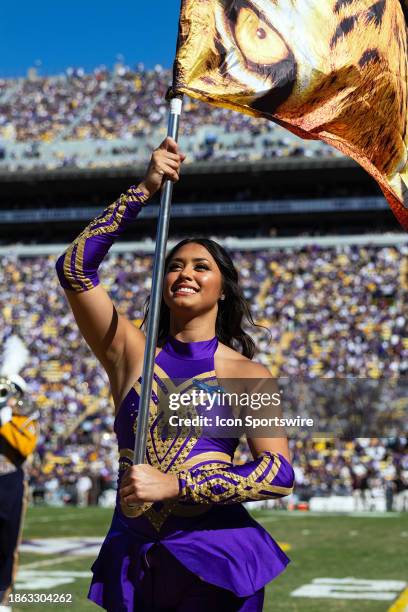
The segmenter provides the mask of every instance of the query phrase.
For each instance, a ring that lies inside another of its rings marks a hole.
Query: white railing
[[[329,248],[338,246],[357,245],[391,246],[400,245],[406,245],[408,255],[408,233],[384,233],[382,234],[363,234],[359,235],[310,237],[306,236],[283,238],[247,238],[226,237],[222,238],[214,237],[217,242],[230,250],[245,251],[252,251],[268,249],[294,249],[314,245]],[[59,255],[67,249],[68,244],[26,245],[17,244],[0,247],[0,255],[6,255],[26,257]],[[110,253],[154,253],[155,247],[154,241],[150,239],[141,241],[117,243],[110,248]],[[168,249],[172,248],[181,238],[168,240]]]

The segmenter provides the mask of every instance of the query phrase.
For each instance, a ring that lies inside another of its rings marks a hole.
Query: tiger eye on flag
[[[378,182],[394,213],[404,228],[408,230],[407,79],[408,0],[182,0],[177,54],[174,67],[174,90],[203,101],[251,115],[270,119],[302,138],[322,140],[354,159]]]

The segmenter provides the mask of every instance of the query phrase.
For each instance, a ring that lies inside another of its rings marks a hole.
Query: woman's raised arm
[[[175,182],[179,179],[180,165],[185,156],[179,153],[177,143],[170,138],[166,138],[157,149],[153,152],[145,178],[139,185],[131,187],[89,224],[71,244],[56,262],[56,271],[81,333],[95,355],[110,375],[119,364],[126,362],[127,350],[143,355],[144,345],[144,334],[122,315],[118,313],[109,295],[100,284],[98,273],[98,267],[114,242],[137,216],[147,201],[161,186],[164,179],[168,178]]]

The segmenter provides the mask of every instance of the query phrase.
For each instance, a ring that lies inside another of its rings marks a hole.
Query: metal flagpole
[[[157,342],[165,259],[173,188],[173,181],[166,179],[161,193],[160,208],[156,240],[151,295],[148,317],[148,323],[142,375],[141,393],[140,397],[135,438],[134,459],[134,464],[141,464],[145,462],[145,454],[149,417],[149,408],[152,389],[152,383]],[[179,122],[181,113],[183,96],[179,94],[170,100],[170,110],[167,135],[177,141],[178,137]]]

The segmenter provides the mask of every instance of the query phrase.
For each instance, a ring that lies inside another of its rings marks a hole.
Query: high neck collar
[[[211,339],[202,341],[188,342],[183,342],[168,334],[163,349],[169,354],[175,357],[188,360],[201,359],[212,357],[217,349],[218,343],[218,339],[216,335]]]

